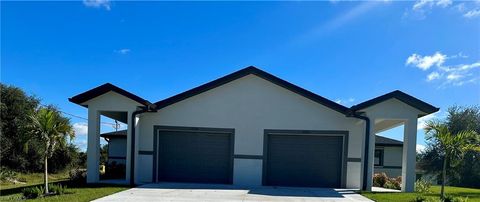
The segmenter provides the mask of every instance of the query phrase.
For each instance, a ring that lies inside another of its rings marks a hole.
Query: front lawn
[[[25,201],[63,201],[74,201],[76,202],[89,201],[109,195],[118,192],[128,189],[127,186],[116,185],[94,184],[90,184],[82,186],[73,187],[74,185],[69,186],[69,183],[66,183],[68,187],[67,193],[63,195],[50,196],[42,198],[32,199]],[[21,189],[20,192],[3,196],[4,195],[0,196],[0,201],[17,201],[22,199]]]
[[[440,186],[432,186],[431,193],[426,194],[414,193],[383,193],[361,192],[362,195],[371,199],[378,202],[388,202],[392,201],[405,202],[410,202],[414,200],[418,195],[422,195],[428,198],[440,198]],[[468,202],[480,202],[480,189],[465,188],[457,187],[449,187],[445,187],[445,191],[447,195],[451,195],[455,197],[464,197],[462,198],[468,197]]]
[[[2,193],[3,190],[22,187],[30,186],[34,185],[38,185],[43,183],[43,173],[18,173],[16,177],[22,183],[13,184],[15,183],[9,182],[4,182],[0,183],[0,195],[4,195]],[[68,180],[68,172],[64,172],[60,173],[54,174],[48,174],[49,182],[55,182],[64,181]]]
[[[62,195],[50,196],[42,198],[32,199],[26,201],[90,201],[99,198],[121,191],[125,190],[129,188],[128,186],[117,185],[97,184],[81,184],[70,182],[68,179],[68,175],[64,173],[59,174],[49,174],[49,182],[53,182],[60,183],[68,187],[66,194]],[[15,184],[8,182],[0,184],[0,201],[17,201],[22,200],[22,190],[26,187],[43,186],[43,173],[34,173],[32,174],[20,174],[17,176],[19,179],[23,178],[26,182],[25,184]]]

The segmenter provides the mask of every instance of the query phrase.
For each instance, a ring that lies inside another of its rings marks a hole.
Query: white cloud
[[[109,10],[111,9],[110,4],[110,0],[83,0],[83,4],[87,7],[100,8],[106,8],[104,9]]]
[[[77,136],[80,135],[87,135],[88,131],[88,124],[86,123],[74,123],[73,126],[75,132]]]
[[[423,145],[417,144],[416,147],[416,153],[423,153],[426,149],[427,148]]]
[[[435,65],[440,66],[445,62],[446,57],[447,56],[440,53],[441,52],[437,52],[433,55],[429,56],[423,56],[416,54],[415,53],[408,57],[406,63],[406,65],[412,65],[417,67],[423,70],[428,70],[431,66]]]
[[[416,0],[411,8],[412,9],[407,9],[404,13],[404,18],[407,17],[414,19],[421,20],[425,18],[427,14],[431,13],[435,8],[450,9],[460,13],[463,17],[468,18],[472,18],[480,16],[480,4],[478,1],[462,1],[461,3],[450,0]]]
[[[472,18],[480,16],[480,9],[475,9],[477,10],[471,10],[464,14],[463,16],[467,18]]]
[[[122,49],[116,50],[115,51],[116,53],[123,54],[124,55],[130,53],[131,50],[127,48]]]
[[[418,10],[422,9],[426,7],[432,7],[433,3],[433,0],[417,0],[414,4],[412,8],[414,10]]]
[[[449,6],[453,3],[452,2],[451,0],[440,0],[435,3],[437,4],[435,5],[440,6],[444,8]]]
[[[352,105],[355,100],[354,98],[350,98],[346,99],[339,99],[335,100],[336,103],[344,105]]]
[[[440,76],[441,75],[437,72],[434,72],[430,73],[427,77],[427,81],[431,81],[439,78]]]
[[[417,130],[423,130],[425,127],[428,121],[435,119],[436,119],[438,114],[440,114],[440,111],[433,113],[422,117],[417,120]]]
[[[474,83],[480,80],[480,74],[473,72],[480,68],[480,60],[473,63],[466,64],[462,64],[444,65],[447,60],[449,61],[468,58],[467,56],[460,52],[460,53],[454,55],[448,56],[440,52],[436,52],[436,53],[432,55],[422,56],[415,53],[408,57],[406,61],[405,65],[410,66],[414,66],[424,71],[431,69],[435,69],[426,76],[426,81],[430,82],[437,81],[442,81],[442,84],[438,87],[444,87],[447,85],[461,86],[467,83]]]
[[[446,76],[447,80],[452,81],[457,80],[463,77],[462,75],[456,73],[453,73],[449,74],[447,77]]]

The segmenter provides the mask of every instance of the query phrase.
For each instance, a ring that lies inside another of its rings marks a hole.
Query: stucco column
[[[99,172],[100,140],[100,114],[98,110],[89,108],[88,111],[88,133],[87,142],[88,140],[87,147],[87,183],[95,183],[99,181]]]
[[[404,140],[403,144],[402,167],[402,192],[414,192],[415,175],[416,153],[416,149],[417,127],[417,117],[413,117],[405,121],[404,127]]]
[[[375,139],[375,118],[370,118],[370,131],[369,138],[368,157],[368,163],[367,172],[366,185],[367,183],[366,191],[371,191],[372,189],[373,183],[374,163],[374,159]]]
[[[135,141],[135,159],[134,164],[135,162],[134,171],[134,178],[135,184],[140,184],[139,173],[140,160],[139,155],[139,148],[140,132],[139,119],[140,121],[139,114],[135,119]]]
[[[129,111],[127,113],[127,136],[126,161],[126,171],[125,169],[126,174],[126,178],[125,178],[127,182],[130,182],[131,164],[131,146],[132,140],[131,136],[132,126],[132,121],[131,119],[132,113],[133,112]]]

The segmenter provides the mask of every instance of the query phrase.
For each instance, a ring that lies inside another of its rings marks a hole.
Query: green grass
[[[35,199],[25,200],[28,201],[89,201],[121,191],[125,190],[129,188],[128,186],[117,185],[97,184],[90,184],[84,185],[68,181],[68,175],[64,173],[56,174],[49,175],[49,182],[55,182],[60,183],[68,187],[66,194],[62,195],[51,196]],[[26,179],[26,184],[2,183],[0,187],[0,201],[17,201],[22,200],[22,190],[26,187],[39,186],[43,186],[43,174],[39,173],[35,173],[31,174],[20,174],[16,177]]]
[[[43,173],[19,173],[16,178],[18,179],[22,179],[22,181],[25,181],[25,184],[14,184],[10,182],[4,182],[0,183],[0,194],[2,190],[16,188],[29,186],[42,184],[43,182]],[[55,182],[64,181],[68,180],[68,172],[61,172],[63,173],[53,174],[49,174],[48,176],[49,178],[49,182]]]
[[[399,202],[409,202],[414,200],[418,195],[422,195],[428,198],[440,198],[440,186],[432,186],[431,190],[430,188],[431,193],[426,194],[414,193],[382,193],[362,192],[361,194],[375,201],[380,202],[388,202],[392,201]],[[480,202],[480,189],[467,188],[455,187],[450,187],[448,186],[444,188],[447,195],[451,195],[457,197],[464,197],[462,198],[468,197],[468,202]]]
[[[40,201],[73,201],[77,202],[89,201],[118,192],[128,189],[128,187],[124,186],[116,185],[94,184],[90,184],[79,187],[70,187],[67,183],[68,188],[66,194],[62,195],[50,196],[41,198],[25,200],[35,202]],[[10,194],[5,196],[0,196],[0,201],[15,201],[22,200],[21,189],[19,193]]]

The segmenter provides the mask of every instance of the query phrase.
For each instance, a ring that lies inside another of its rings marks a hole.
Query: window
[[[383,162],[384,150],[382,149],[375,149],[374,158],[374,166],[383,166]]]

